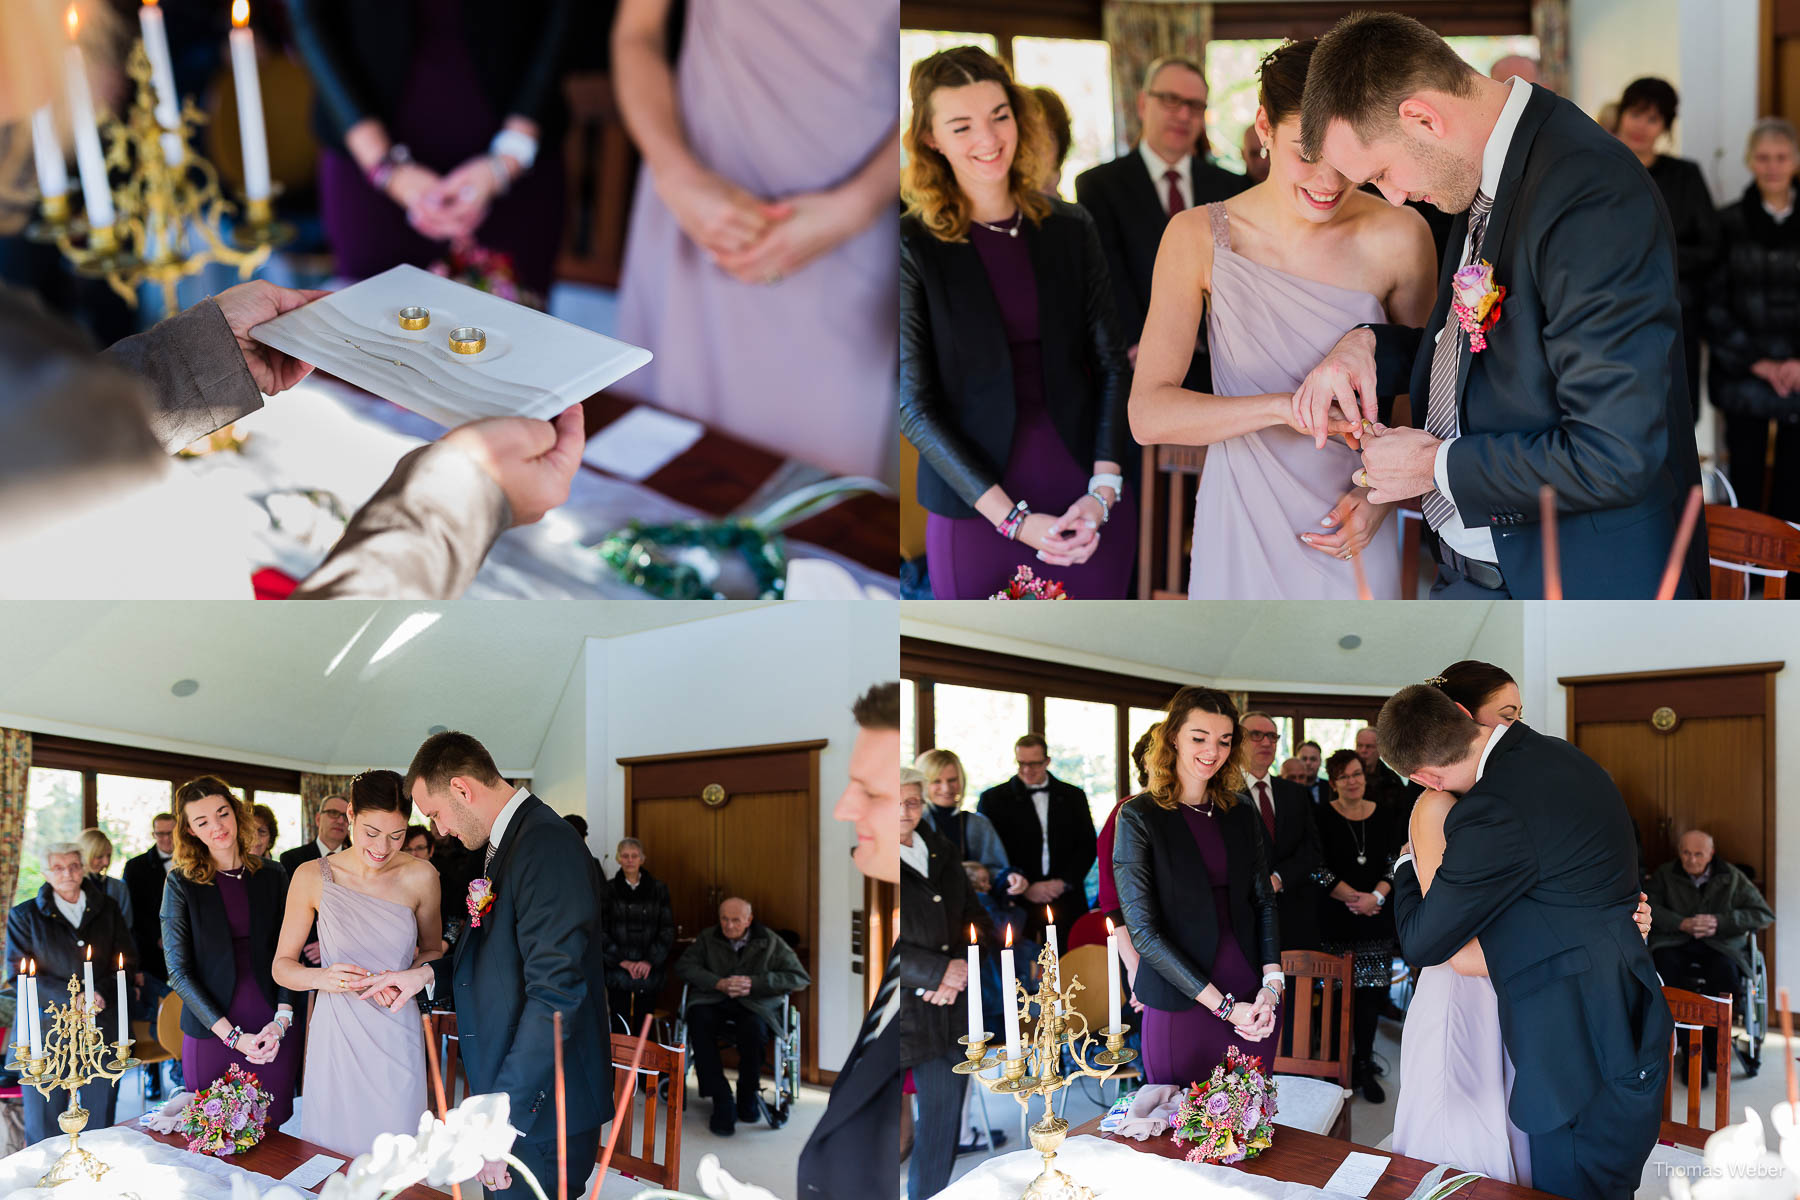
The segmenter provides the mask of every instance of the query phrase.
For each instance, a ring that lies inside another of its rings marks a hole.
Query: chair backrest
[[[183,1037],[180,1025],[183,1003],[178,993],[171,991],[162,998],[158,1009],[155,1030],[156,1040],[173,1055],[180,1055]]]
[[[1106,914],[1096,910],[1091,910],[1079,917],[1071,928],[1068,937],[1067,946],[1071,951],[1079,947],[1096,946],[1104,948],[1107,934],[1106,921]],[[1091,980],[1088,986],[1093,986]]]
[[[452,1011],[434,1011],[427,1013],[426,1022],[433,1042],[437,1049],[439,1064],[448,1104],[452,1106],[458,1103],[459,1083],[465,1096],[469,1092],[466,1075],[462,1067],[456,1014]],[[427,1098],[435,1109],[435,1092]]]
[[[593,72],[569,73],[562,85],[568,108],[568,128],[563,149],[566,167],[567,221],[556,273],[560,277],[611,288],[619,285],[638,157],[621,118],[610,76]]]
[[[1193,495],[1207,447],[1171,445],[1144,446],[1141,482],[1143,492],[1139,520],[1138,599],[1185,599],[1188,552],[1194,516]]]
[[[678,1189],[681,1181],[681,1129],[685,1092],[686,1048],[667,1047],[652,1041],[645,1044],[631,1110],[619,1103],[638,1041],[634,1036],[612,1034],[611,1053],[617,1081],[615,1123],[618,1140],[610,1165],[621,1173],[668,1189]],[[659,1082],[665,1078],[671,1081],[663,1121],[661,1157],[657,1156]],[[643,1120],[641,1130],[636,1121],[636,1097],[642,1100]]]
[[[1305,1075],[1336,1080],[1342,1088],[1350,1086],[1353,1045],[1351,1036],[1354,956],[1350,954],[1334,955],[1308,951],[1284,951],[1281,959],[1286,982],[1284,1029],[1279,1033],[1273,1069],[1276,1073]],[[1318,1004],[1317,1020],[1314,1013],[1315,999]],[[1332,1021],[1334,1002],[1337,1020]],[[1280,1052],[1285,1044],[1288,1054]]]
[[[1747,599],[1751,574],[1764,578],[1763,595],[1764,599],[1785,599],[1788,572],[1800,571],[1800,532],[1787,522],[1767,514],[1721,505],[1705,506],[1713,599]],[[1725,564],[1742,564],[1738,568]]]
[[[1106,1027],[1108,1015],[1106,946],[1090,944],[1072,948],[1061,956],[1061,971],[1065,989],[1072,980],[1079,979],[1084,987],[1074,996],[1073,1007],[1087,1019],[1090,1034],[1101,1042],[1100,1031]]]
[[[1686,1117],[1685,1123],[1669,1119],[1675,1082],[1673,1070],[1666,1081],[1660,1139],[1702,1148],[1707,1138],[1730,1123],[1730,1062],[1732,1035],[1732,1002],[1729,997],[1717,998],[1667,986],[1662,989],[1677,1026],[1673,1037],[1674,1059],[1686,1058],[1688,1066]],[[1708,1128],[1700,1124],[1700,1104],[1704,1078],[1702,1067],[1704,1030],[1715,1029],[1715,1104],[1714,1125]]]

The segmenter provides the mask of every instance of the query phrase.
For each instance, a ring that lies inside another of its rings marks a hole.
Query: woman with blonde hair
[[[77,839],[81,849],[84,873],[95,878],[107,895],[118,904],[129,928],[133,924],[134,912],[128,888],[123,878],[110,876],[108,872],[115,852],[114,844],[105,832],[97,827],[90,827],[81,831]]]
[[[1097,229],[1086,211],[1041,192],[1053,153],[1038,97],[1015,83],[1003,63],[975,46],[940,51],[914,65],[909,83],[913,115],[903,138],[908,161],[902,176],[900,405],[902,433],[919,450],[918,500],[927,511],[927,566],[935,598],[984,598],[1004,589],[1016,570],[1035,555],[1074,598],[1124,598],[1135,552],[1136,502],[1125,490],[1127,363]]]
[[[1131,987],[1143,1010],[1143,1057],[1146,1082],[1183,1085],[1206,1078],[1233,1046],[1272,1069],[1273,1044],[1264,1041],[1276,1027],[1283,986],[1276,909],[1263,831],[1255,808],[1244,801],[1238,711],[1229,696],[1209,687],[1183,687],[1171,700],[1147,752],[1149,790],[1119,806],[1112,865],[1120,902],[1139,960]]]
[[[915,761],[914,767],[922,778],[922,790],[926,800],[925,821],[927,827],[956,846],[963,861],[978,861],[988,868],[992,887],[1007,895],[1020,895],[1029,884],[1024,875],[1011,869],[1001,839],[989,820],[977,812],[961,807],[968,779],[959,755],[947,749],[934,748],[924,751]]]

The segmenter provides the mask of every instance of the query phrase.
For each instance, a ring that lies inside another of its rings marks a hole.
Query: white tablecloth
[[[111,1127],[81,1133],[79,1145],[113,1166],[100,1182],[67,1184],[54,1189],[40,1189],[35,1184],[68,1147],[68,1137],[59,1135],[0,1160],[0,1196],[10,1200],[150,1200],[231,1200],[233,1176],[247,1178],[263,1196],[280,1187],[278,1180],[233,1165],[227,1160],[184,1152],[128,1127]],[[298,1198],[305,1194],[282,1186],[274,1198]]]
[[[1307,1200],[1338,1195],[1311,1186],[1268,1179],[1221,1166],[1173,1160],[1140,1151],[1122,1143],[1089,1136],[1067,1138],[1057,1156],[1055,1166],[1100,1196],[1114,1200],[1140,1200],[1144,1197],[1192,1198],[1208,1200]],[[1042,1168],[1042,1157],[1032,1150],[1021,1150],[990,1159],[940,1193],[937,1200],[1016,1200]]]

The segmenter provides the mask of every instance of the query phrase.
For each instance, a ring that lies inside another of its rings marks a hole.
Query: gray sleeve
[[[148,418],[151,430],[166,452],[173,453],[210,433],[263,407],[262,397],[248,370],[234,334],[217,304],[210,297],[144,332],[121,340],[103,352],[102,359],[122,368],[148,383],[151,402]]]

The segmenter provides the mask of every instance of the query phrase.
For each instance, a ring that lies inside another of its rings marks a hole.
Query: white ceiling
[[[549,723],[587,637],[617,637],[696,620],[726,620],[751,605],[710,602],[475,602],[423,604],[339,601],[327,603],[15,603],[0,608],[7,636],[0,639],[0,724],[172,749],[185,745],[303,769],[403,768],[434,724],[478,735],[504,769],[528,769],[535,760]],[[195,679],[199,690],[183,700],[170,693],[173,683]],[[395,635],[424,626],[429,613],[438,618],[403,642]]]
[[[1519,677],[1523,654],[1521,606],[1490,602],[1390,604],[1319,602],[1116,602],[970,602],[902,603],[902,634],[1175,681],[1210,681],[1220,684],[1276,684],[1368,692],[1390,692],[1466,657],[1493,661]],[[1338,642],[1347,635],[1359,636],[1360,647],[1344,650]]]

